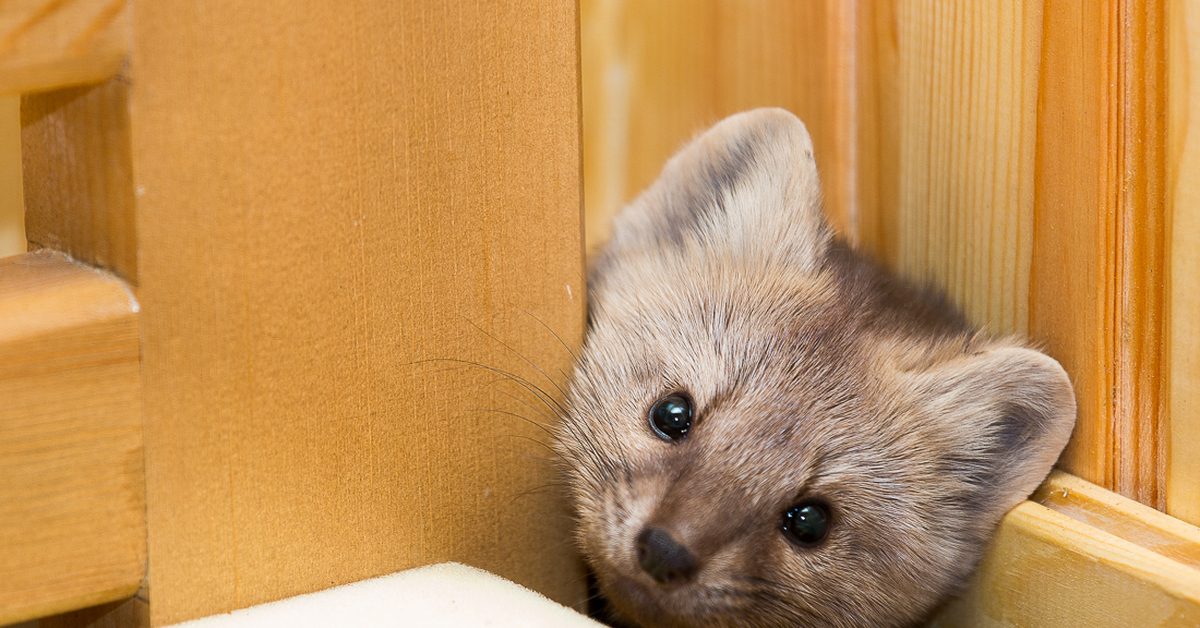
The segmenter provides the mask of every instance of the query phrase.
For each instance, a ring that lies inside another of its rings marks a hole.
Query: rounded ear
[[[787,110],[766,107],[730,116],[692,141],[667,162],[659,178],[614,220],[614,235],[596,263],[602,267],[620,262],[623,257],[640,254],[672,255],[704,252],[714,256],[743,253],[773,255],[801,265],[801,270],[813,269],[831,237],[821,211],[820,189],[810,137],[803,123]]]
[[[1075,422],[1076,402],[1069,378],[1057,361],[1037,351],[1021,347],[1006,346],[942,363],[919,375],[920,397],[926,410],[934,419],[937,438],[942,439],[942,470],[961,481],[965,489],[964,497],[974,507],[994,516],[993,522],[1033,492],[1049,473],[1068,440]]]

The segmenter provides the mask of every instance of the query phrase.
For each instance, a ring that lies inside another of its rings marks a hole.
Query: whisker
[[[525,356],[497,337],[467,318],[466,322],[482,333],[490,338],[530,365],[557,389],[560,394],[565,398],[567,393],[536,364]]]

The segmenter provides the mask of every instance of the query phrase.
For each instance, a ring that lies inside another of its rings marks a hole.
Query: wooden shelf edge
[[[140,364],[137,303],[128,287],[116,277],[76,263],[61,253],[43,250],[0,259],[0,422],[0,556],[0,625],[120,600],[135,594],[145,577],[147,559]]]
[[[76,595],[36,601],[25,605],[19,605],[9,608],[0,608],[0,626],[48,617],[106,604],[130,599],[139,591],[140,582],[126,583],[103,590],[90,591]]]
[[[949,603],[933,620],[929,626],[1086,626],[1096,628],[1136,625],[1200,625],[1200,529],[1070,475],[1056,470],[1032,497],[1006,515],[988,551],[964,594]]]

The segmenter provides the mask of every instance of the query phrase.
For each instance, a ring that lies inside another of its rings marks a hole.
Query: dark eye
[[[784,512],[781,522],[781,528],[786,536],[792,541],[804,547],[812,547],[824,540],[828,532],[830,521],[829,509],[821,502],[807,501],[795,505]]]
[[[680,441],[686,438],[691,429],[693,412],[691,399],[680,393],[674,393],[657,401],[651,408],[649,414],[649,423],[656,434],[664,440],[673,441]]]

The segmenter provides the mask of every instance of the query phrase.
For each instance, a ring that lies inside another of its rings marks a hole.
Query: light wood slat
[[[59,253],[41,251],[0,259],[0,435],[0,606],[0,625],[128,597],[136,591],[145,573],[146,541],[137,307],[130,292],[119,280],[75,264]]]
[[[1200,624],[1200,571],[1193,564],[1181,562],[1108,532],[1109,525],[1123,531],[1139,526],[1154,529],[1144,518],[1161,520],[1168,527],[1175,525],[1167,516],[1110,493],[1097,499],[1108,503],[1125,502],[1121,508],[1094,522],[1106,524],[1098,528],[1032,501],[1024,502],[1006,516],[966,593],[946,606],[929,625],[934,628],[964,627],[1083,628],[1122,628],[1130,626],[1185,627]],[[1186,552],[1196,556],[1199,533],[1193,528],[1186,533]],[[1059,477],[1050,481],[1078,487],[1082,480]],[[1097,493],[1108,493],[1093,486]]]
[[[127,75],[121,74],[101,84],[76,87],[23,96],[21,102],[21,152],[24,187],[26,237],[32,247],[46,247],[66,252],[74,258],[111,271],[132,284],[137,284],[137,246],[130,150],[130,130]]]
[[[116,73],[128,50],[128,13],[126,0],[9,0],[0,5],[0,95],[44,90],[104,80]]]
[[[911,278],[941,286],[975,323],[995,333],[1024,333],[1028,326],[1029,278],[1032,251],[1038,67],[1043,10],[1039,1],[998,3],[963,0],[952,1],[911,0],[873,9],[891,16],[876,50],[884,59],[889,105],[876,111],[889,131],[878,139],[862,134],[880,153],[875,162],[896,164],[886,175],[895,178],[884,185],[894,193],[874,193],[877,204],[862,212],[885,214],[892,228],[870,234],[887,241],[873,243],[872,248],[887,253],[886,263]]]
[[[840,44],[852,40],[856,18],[856,4],[831,0],[815,2],[724,0],[634,0],[583,0],[581,34],[584,109],[584,177],[588,248],[607,240],[611,217],[658,176],[664,162],[695,134],[731,113],[760,106],[781,106],[794,112],[806,122],[814,142],[817,162],[822,174],[825,198],[833,223],[841,232],[855,238],[855,203],[850,134],[854,131],[851,106],[854,54]]]
[[[570,520],[555,493],[544,431],[504,411],[546,422],[549,410],[520,386],[484,368],[436,359],[464,360],[519,374],[556,396],[555,386],[504,344],[511,346],[561,385],[572,358],[565,346],[580,343],[584,320],[576,4],[431,0],[195,3],[190,0],[140,0],[133,4],[130,111],[142,321],[151,619],[158,626],[434,562],[453,560],[488,569],[570,605],[585,597],[585,579],[570,539]]]
[[[1200,313],[1200,178],[1200,90],[1200,3],[1196,0],[1174,0],[1170,6],[1169,102],[1168,159],[1170,174],[1168,196],[1171,206],[1169,256],[1169,388],[1170,443],[1166,507],[1170,514],[1200,525]]]

